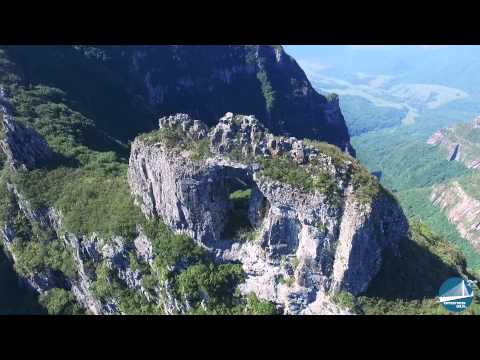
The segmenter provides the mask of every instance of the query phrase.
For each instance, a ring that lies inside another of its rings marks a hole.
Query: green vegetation
[[[292,263],[291,263],[294,270],[298,268],[299,264],[299,260],[296,256],[292,259]]]
[[[194,244],[193,240],[185,235],[179,235],[174,233],[160,220],[155,219],[144,221],[143,228],[145,233],[152,242],[154,255],[155,257],[154,262],[158,277],[163,282],[169,275],[170,270],[176,265],[180,263],[195,263],[200,261],[205,255],[205,251],[201,248]]]
[[[405,110],[402,110],[390,107],[379,107],[364,98],[357,96],[351,96],[345,95],[340,97],[340,106],[351,136],[357,136],[364,133],[381,129],[393,127],[399,125],[406,114]]]
[[[143,126],[131,130],[143,120],[137,110],[135,121],[128,123],[127,119],[132,113],[123,106],[129,102],[123,99],[105,113],[110,100],[120,100],[118,91],[104,92],[95,87],[100,92],[88,100],[84,97],[90,90],[82,92],[81,87],[90,81],[66,82],[62,75],[53,80],[63,70],[70,69],[68,64],[55,61],[45,66],[50,69],[52,63],[59,67],[49,75],[39,68],[29,75],[39,79],[34,85],[21,84],[16,77],[4,84],[11,100],[16,120],[33,128],[43,135],[57,155],[53,161],[33,171],[19,171],[15,174],[6,169],[2,169],[0,196],[2,225],[7,218],[14,219],[15,238],[12,247],[17,259],[16,270],[24,275],[52,270],[72,279],[77,276],[71,252],[56,235],[39,228],[35,222],[30,223],[19,211],[14,200],[6,188],[6,182],[13,183],[31,205],[32,210],[44,211],[46,206],[52,206],[62,212],[62,230],[87,235],[94,232],[107,239],[114,235],[119,235],[131,240],[136,234],[136,225],[143,217],[138,208],[133,205],[126,181],[128,150],[127,146],[103,131],[108,129],[108,134],[135,136]],[[51,313],[67,313],[72,309],[70,292],[58,289],[45,294],[40,300]],[[0,77],[4,75],[5,68],[1,66],[7,63],[7,52],[1,50],[0,55]],[[50,49],[44,53],[39,49],[38,65],[51,55]],[[65,46],[65,62],[76,56]],[[17,50],[8,49],[8,56],[18,55]],[[106,101],[99,107],[97,101],[102,98]],[[40,81],[45,74],[49,81],[45,82]],[[125,304],[133,304],[125,295]],[[34,64],[25,64],[21,64],[27,67]],[[77,72],[73,71],[66,78]],[[118,116],[114,115],[119,110]]]
[[[238,190],[233,192],[229,195],[229,199],[232,203],[232,209],[227,216],[227,220],[223,234],[224,238],[242,241],[250,241],[255,239],[256,233],[254,228],[252,227],[248,218],[248,212],[249,202],[251,197],[252,189],[247,189],[243,190]]]
[[[268,302],[261,301],[251,296],[241,297],[236,289],[238,284],[244,280],[244,273],[239,264],[213,264],[203,249],[198,246],[187,236],[174,234],[160,220],[144,220],[143,227],[145,232],[153,242],[154,252],[154,264],[151,274],[148,266],[141,264],[130,256],[130,266],[142,267],[143,285],[152,292],[161,282],[168,281],[179,299],[187,300],[192,306],[191,314],[267,314],[276,313],[274,305]],[[93,290],[96,296],[103,301],[117,300],[121,312],[127,314],[162,314],[161,306],[148,302],[144,296],[126,287],[114,272],[103,262],[96,267],[96,279]]]
[[[318,150],[323,154],[327,155],[331,160],[333,164],[337,167],[342,168],[346,166],[346,164],[350,163],[359,164],[356,160],[342,151],[336,146],[323,142],[316,141],[308,139],[303,139],[304,144],[308,146],[312,147]],[[315,163],[315,159],[313,162]]]
[[[320,233],[325,234],[329,231],[328,230],[327,226],[324,223],[320,222],[322,223],[318,223],[317,228],[318,229]]]
[[[323,169],[320,160],[314,160],[306,166],[299,165],[285,155],[275,158],[267,158],[258,160],[262,166],[261,175],[297,187],[306,192],[317,191],[325,195],[332,204],[338,205],[340,201],[341,193],[337,183],[334,177]],[[358,162],[330,146],[321,143],[309,142],[309,144],[314,146],[325,154],[331,158],[337,169],[346,168],[347,172],[351,174],[351,182],[355,191],[355,195],[362,204],[370,203],[382,190],[377,178],[368,173]]]
[[[258,297],[254,294],[256,293],[252,293],[247,296],[247,302],[245,310],[245,313],[252,315],[278,315],[279,313],[275,305],[271,302],[258,299]]]
[[[21,171],[16,174],[4,174],[9,181],[15,184],[36,210],[45,206],[53,206],[62,211],[65,230],[83,234],[97,233],[105,237],[115,234],[130,238],[135,235],[135,225],[139,217],[139,210],[134,206],[129,194],[126,179],[126,147],[110,138],[97,129],[93,121],[68,107],[64,92],[58,89],[39,85],[29,88],[11,84],[8,89],[16,112],[17,119],[33,127],[47,138],[49,144],[58,155],[54,162],[34,171]]]
[[[270,112],[272,111],[275,105],[276,92],[274,91],[272,86],[265,71],[260,71],[257,73],[257,77],[261,84],[261,87],[263,95],[265,99],[267,111]]]
[[[102,262],[96,267],[96,280],[92,289],[96,297],[102,301],[112,301],[114,298],[118,303],[119,309],[122,313],[130,315],[162,314],[161,308],[158,305],[148,302],[144,296],[126,287],[114,272],[110,270],[106,263]]]
[[[454,225],[449,222],[447,217],[436,207],[430,201],[431,188],[419,188],[397,193],[401,205],[407,217],[414,220],[420,220],[445,239],[458,250],[463,253],[467,261],[468,267],[473,270],[480,270],[480,254],[474,250],[471,244],[460,236]]]
[[[15,268],[22,274],[26,275],[45,270],[50,268],[61,272],[67,276],[75,278],[76,272],[72,255],[63,242],[59,239],[53,233],[43,229],[35,222],[30,222],[17,207],[10,194],[2,194],[7,197],[2,198],[4,217],[8,214],[8,218],[13,219],[10,223],[14,231],[15,236],[13,240],[12,249],[17,258]],[[6,218],[1,220],[5,222]]]
[[[30,202],[33,208],[37,209],[46,206],[52,206],[62,211],[64,229],[73,233],[89,235],[94,232],[105,238],[117,235],[130,239],[136,235],[136,225],[141,217],[139,209],[133,205],[126,181],[126,165],[113,161],[109,162],[105,161],[105,155],[101,154],[97,160],[84,167],[76,169],[61,167],[52,170],[40,169],[27,172],[23,171],[17,173],[15,177],[11,176],[12,182],[16,184],[22,193]]]
[[[191,159],[195,161],[200,161],[208,158],[213,155],[210,149],[210,140],[207,136],[207,138],[192,142],[189,150],[191,151]]]
[[[16,254],[17,260],[15,267],[20,273],[26,275],[41,272],[50,269],[61,271],[62,273],[71,278],[75,278],[77,275],[73,259],[70,252],[60,240],[54,240],[46,243],[39,241],[31,241],[24,243],[15,241],[13,247],[13,252]]]
[[[5,61],[8,65],[4,67],[0,66],[0,78],[9,77],[8,86],[14,86],[20,83],[28,85],[43,86],[57,89],[66,95],[62,98],[54,98],[55,102],[66,105],[73,111],[80,113],[94,124],[94,128],[79,142],[93,149],[103,151],[111,145],[115,147],[115,142],[106,140],[111,136],[125,143],[141,132],[148,131],[155,127],[155,116],[143,100],[137,96],[132,95],[128,90],[127,80],[120,75],[127,65],[125,61],[111,61],[111,53],[117,53],[121,57],[116,48],[111,50],[109,56],[105,50],[100,47],[85,46],[81,47],[67,46],[4,46],[0,55],[0,64]],[[75,132],[83,132],[84,128],[80,122],[77,128],[70,128]],[[27,116],[34,121],[35,116],[28,114]]]
[[[440,127],[450,125],[453,118],[472,118],[468,114],[456,112],[445,111],[428,111],[423,113],[415,125],[391,128],[367,133],[353,138],[353,144],[356,149],[360,161],[371,171],[377,172],[381,179],[381,183],[395,194],[406,214],[411,219],[419,219],[464,253],[470,270],[480,269],[480,254],[474,250],[470,243],[461,237],[455,227],[437,207],[433,206],[430,200],[431,188],[434,184],[455,180],[459,181],[471,195],[475,196],[477,190],[474,171],[467,169],[461,162],[448,162],[446,152],[438,147],[434,147],[426,144],[427,139]]]
[[[185,133],[183,131],[180,126],[165,126],[159,129],[139,136],[138,139],[145,142],[149,144],[161,143],[171,148],[176,147],[181,147],[186,139]]]
[[[362,168],[358,168],[352,175],[352,182],[353,188],[355,192],[355,196],[358,201],[363,204],[367,204],[371,203],[373,199],[375,199],[382,190],[377,178],[368,173],[367,171]]]
[[[313,181],[311,177],[304,168],[298,165],[292,160],[286,156],[282,156],[277,158],[266,158],[261,160],[261,167],[262,165],[261,175],[278,181],[287,183],[293,186],[298,187],[305,191],[313,191]]]
[[[354,296],[348,292],[344,291],[339,291],[341,292],[335,293],[332,297],[332,301],[334,302],[341,307],[349,309],[354,309],[356,305],[356,300]]]
[[[197,140],[192,139],[178,126],[166,126],[152,132],[140,135],[138,138],[148,144],[160,143],[171,149],[186,150],[190,152],[190,158],[194,161],[201,161],[211,156],[212,154],[210,150],[210,139],[207,137]]]
[[[205,251],[194,243],[188,236],[175,234],[162,222],[158,220],[149,220],[144,225],[145,234],[152,240],[154,252],[154,273],[160,283],[166,280],[171,282],[178,295],[192,303],[195,309],[199,310],[203,301],[208,313],[221,313],[236,305],[239,300],[234,296],[235,288],[243,279],[243,273],[239,265],[233,264],[227,264],[215,265],[209,260]]]
[[[219,307],[231,307],[235,300],[232,296],[238,283],[244,280],[244,274],[239,264],[227,264],[215,265],[211,263],[198,263],[190,266],[176,277],[175,282],[175,286],[180,297],[187,299],[195,304],[199,304],[205,299],[207,303],[207,309],[214,311]]]
[[[50,315],[80,315],[85,313],[77,303],[72,293],[63,289],[58,288],[54,288],[41,295],[39,300],[42,305],[47,309]]]
[[[480,199],[480,172],[476,171],[457,179],[459,182],[463,190],[470,196],[475,199]]]

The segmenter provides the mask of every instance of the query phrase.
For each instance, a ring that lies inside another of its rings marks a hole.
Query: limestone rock
[[[408,226],[401,209],[393,198],[382,192],[368,204],[360,202],[349,180],[353,159],[345,157],[343,165],[319,148],[292,137],[273,136],[255,117],[228,113],[207,133],[201,124],[192,132],[192,125],[196,121],[184,114],[161,119],[160,123],[184,131],[186,138],[207,141],[211,154],[207,157],[196,161],[188,150],[167,146],[159,142],[150,143],[148,138],[137,138],[132,145],[128,176],[130,187],[144,213],[150,217],[160,217],[174,231],[188,235],[212,254],[218,262],[239,261],[247,275],[246,282],[239,287],[243,294],[254,292],[261,298],[275,302],[286,313],[296,314],[309,313],[346,313],[329,299],[334,292],[344,290],[357,294],[364,292],[380,268],[385,248],[397,254],[399,243],[405,239]],[[316,166],[329,175],[340,193],[340,203],[332,202],[328,194],[320,191],[307,191],[287,183],[277,181],[262,175],[259,159],[272,159],[285,156],[301,167]],[[245,215],[252,230],[251,239],[246,241],[228,235],[229,217],[234,206],[230,196],[234,191],[249,189],[251,195]]]

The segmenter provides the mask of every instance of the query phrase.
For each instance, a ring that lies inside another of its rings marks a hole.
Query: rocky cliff
[[[463,189],[461,184],[457,180],[450,183],[435,185],[432,190],[431,197],[432,203],[440,208],[446,215],[451,223],[454,224],[461,236],[469,241],[476,250],[480,253],[480,201],[469,194]]]
[[[330,300],[332,294],[341,290],[356,294],[364,292],[381,267],[384,250],[397,254],[399,243],[406,238],[407,223],[397,203],[381,187],[376,180],[362,169],[354,159],[325,144],[272,135],[254,116],[234,115],[228,112],[211,130],[202,122],[184,114],[161,118],[158,131],[138,137],[132,145],[128,177],[131,189],[143,211],[148,217],[160,217],[176,232],[188,235],[215,257],[217,262],[233,261],[240,262],[248,277],[240,287],[243,293],[254,293],[261,298],[280,304],[286,313],[333,313],[342,311]],[[243,205],[239,205],[238,200],[242,194]]]
[[[480,169],[480,117],[476,117],[471,123],[463,123],[457,124],[451,127],[439,130],[429,138],[427,143],[433,146],[438,146],[445,150],[448,161],[459,161],[465,164],[466,167],[473,169]]]

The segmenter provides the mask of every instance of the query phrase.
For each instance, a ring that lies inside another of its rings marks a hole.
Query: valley
[[[0,283],[0,314],[43,313],[62,315],[256,315],[448,314],[435,300],[442,281],[451,276],[479,277],[480,259],[474,235],[476,215],[463,222],[462,211],[476,209],[477,178],[472,156],[463,157],[464,149],[477,150],[466,141],[450,149],[467,130],[439,141],[428,141],[438,130],[471,120],[480,112],[477,92],[458,81],[434,82],[410,64],[391,60],[395,71],[384,66],[388,57],[370,57],[367,68],[361,68],[347,56],[329,58],[344,70],[317,67],[313,74],[279,45],[163,46],[64,46],[0,46],[0,226],[1,230]],[[480,314],[480,294],[465,313]],[[441,197],[453,185],[457,196]]]

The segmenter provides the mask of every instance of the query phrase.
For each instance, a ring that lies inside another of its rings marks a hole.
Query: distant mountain
[[[4,48],[8,57],[15,65],[16,72],[25,83],[44,84],[66,91],[76,107],[87,113],[95,122],[98,128],[123,141],[131,140],[138,133],[155,129],[153,120],[161,116],[183,112],[204,120],[212,126],[227,111],[254,115],[262,118],[273,133],[326,141],[354,154],[349,142],[349,135],[336,98],[328,98],[319,94],[313,89],[304,72],[290,56],[279,46],[170,46],[17,46]]]

